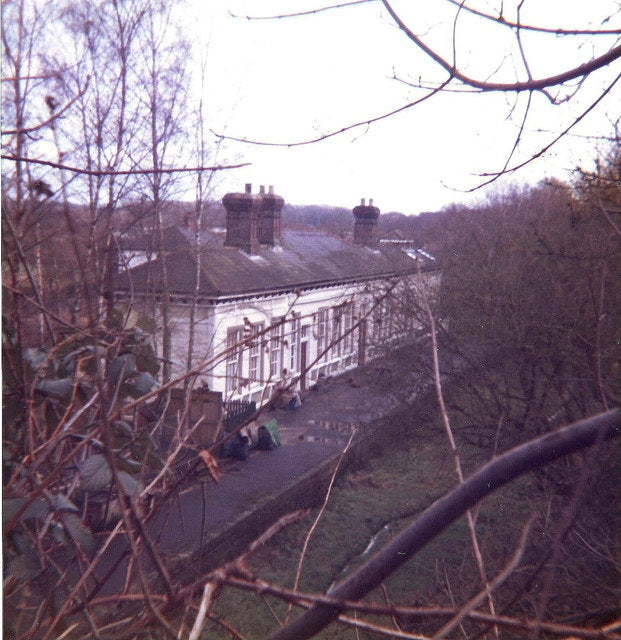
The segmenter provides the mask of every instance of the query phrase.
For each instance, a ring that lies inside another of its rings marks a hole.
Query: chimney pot
[[[245,186],[245,192],[249,194],[252,193],[252,184],[250,183],[246,183]]]
[[[264,186],[261,186],[260,199],[261,203],[259,217],[259,242],[266,245],[275,246],[281,244],[281,211],[284,204],[284,199],[275,194],[273,186],[269,186],[269,191],[266,195]]]
[[[266,186],[262,185],[261,184],[259,192],[260,194],[264,194],[265,192],[265,187]]]
[[[361,206],[365,206],[366,202],[365,204],[365,198],[361,198]]]
[[[369,206],[373,206],[373,200],[371,197],[369,200]]]

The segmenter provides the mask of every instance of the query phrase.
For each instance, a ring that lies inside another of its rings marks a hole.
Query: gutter
[[[197,303],[215,305],[238,301],[270,297],[278,295],[294,293],[298,291],[307,291],[325,288],[362,283],[401,277],[416,275],[417,270],[369,276],[365,278],[357,278],[337,280],[324,280],[306,283],[302,285],[291,285],[266,289],[258,289],[244,292],[227,294],[221,291],[217,291],[215,296],[205,297],[199,296]],[[187,303],[191,297],[190,293],[172,292],[169,301]],[[129,290],[117,290],[113,292],[114,300],[125,299]],[[439,265],[431,265],[421,268],[421,272],[425,273],[442,270]],[[146,293],[134,293],[133,298],[145,297]],[[158,292],[157,296],[161,296],[163,292]]]

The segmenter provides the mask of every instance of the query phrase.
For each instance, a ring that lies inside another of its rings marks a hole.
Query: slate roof
[[[417,268],[415,259],[396,247],[384,246],[373,248],[355,245],[320,231],[287,229],[282,232],[282,246],[274,248],[262,246],[256,255],[250,255],[235,247],[223,246],[221,238],[211,235],[201,251],[200,298],[220,298],[254,296],[280,291],[292,291],[415,273]],[[176,296],[190,295],[193,291],[195,269],[189,237],[187,244],[180,241],[180,246],[168,254],[169,294]],[[118,275],[114,288],[115,294],[157,292],[162,290],[161,263],[157,260],[137,267]],[[437,264],[430,260],[422,265],[422,269],[437,269]]]
[[[126,251],[144,251],[150,253],[154,253],[159,244],[159,241],[155,231],[148,233],[141,233],[122,236],[119,240],[120,249]],[[163,243],[165,250],[170,251],[178,250],[182,247],[193,246],[194,240],[194,231],[186,228],[175,225],[167,228],[163,230]],[[210,231],[202,231],[200,234],[200,241],[202,246],[215,245],[221,244],[224,237],[224,229],[222,232]]]

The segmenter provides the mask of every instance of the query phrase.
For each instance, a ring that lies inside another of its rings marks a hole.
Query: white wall
[[[300,372],[302,343],[306,343],[306,365],[310,365],[317,357],[317,312],[323,308],[331,308],[360,297],[359,287],[339,286],[303,292],[299,295],[289,294],[235,303],[217,305],[215,311],[215,328],[214,345],[215,353],[224,352],[227,346],[227,333],[230,328],[245,326],[244,318],[252,325],[263,325],[263,329],[268,329],[273,320],[286,317],[284,325],[277,330],[280,340],[276,341],[268,330],[261,336],[260,374],[254,382],[250,380],[250,345],[243,349],[240,361],[241,377],[248,381],[239,389],[227,389],[226,382],[227,361],[225,356],[220,360],[212,371],[212,388],[223,392],[228,399],[259,399],[264,388],[270,388],[279,378],[283,367],[295,373]],[[308,379],[309,383],[317,377],[320,369],[333,365],[331,373],[356,365],[356,360],[326,354],[322,361],[314,366]],[[271,356],[274,349],[279,350],[277,373],[270,373]],[[292,345],[295,349],[292,360]],[[294,319],[297,326],[291,325]]]
[[[188,348],[190,331],[191,306],[176,303],[171,305],[170,311],[171,323],[171,358],[173,362],[172,375],[174,376],[183,374],[187,369]],[[194,327],[194,340],[192,366],[195,366],[203,362],[208,363],[213,357],[214,350],[215,316],[213,306],[199,305],[196,309]],[[199,379],[205,382],[213,389],[207,373],[209,369],[205,367],[205,374],[201,375]],[[158,341],[161,350],[161,334]]]

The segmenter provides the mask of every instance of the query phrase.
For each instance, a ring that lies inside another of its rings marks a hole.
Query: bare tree
[[[142,153],[149,156],[153,168],[158,170],[171,165],[188,134],[185,127],[187,98],[186,89],[188,80],[185,67],[190,51],[190,45],[178,33],[171,37],[171,7],[152,5],[146,12],[142,52],[144,60],[141,66],[145,72],[142,81],[138,84],[144,103],[143,107],[148,116],[140,136],[144,139]],[[168,292],[168,253],[164,238],[165,225],[162,208],[166,199],[170,199],[173,193],[175,175],[158,173],[144,176],[145,185],[141,189],[152,209],[151,215],[154,221],[162,272],[162,291]],[[162,296],[160,305],[162,332],[163,379],[166,383],[170,379],[171,333],[170,301],[167,292]]]
[[[620,293],[612,274],[619,269],[619,245],[617,235],[609,233],[609,222],[592,207],[588,213],[567,185],[552,184],[501,197],[484,209],[453,217],[454,234],[447,234],[442,302],[448,330],[446,346],[459,345],[464,357],[482,358],[488,362],[488,389],[480,403],[471,404],[474,396],[467,397],[470,386],[464,378],[464,398],[472,410],[472,419],[495,424],[502,419],[506,425],[520,424],[522,429],[542,430],[541,413],[553,419],[570,420],[606,406],[606,393],[618,394],[614,369],[617,357],[614,335],[618,317],[616,311]],[[454,407],[459,406],[461,399],[453,396]],[[475,378],[487,373],[481,370],[474,373]]]
[[[20,160],[16,162],[11,173],[3,172],[2,226],[3,230],[3,258],[12,287],[11,302],[7,307],[12,324],[23,341],[23,335],[36,329],[25,325],[25,320],[33,314],[16,292],[24,287],[41,307],[34,315],[39,317],[37,333],[39,340],[55,337],[49,319],[42,306],[44,299],[40,243],[41,230],[39,222],[53,191],[46,174],[33,174],[29,165]],[[5,80],[3,95],[3,110],[8,121],[13,124],[2,147],[20,158],[27,155],[30,148],[36,144],[37,133],[31,131],[33,123],[40,116],[39,124],[45,120],[45,86],[50,76],[36,76],[34,59],[46,38],[46,24],[50,17],[48,7],[38,10],[22,0],[3,7],[3,19],[15,25],[13,30],[4,29],[2,35],[4,52],[3,61],[3,73]]]

